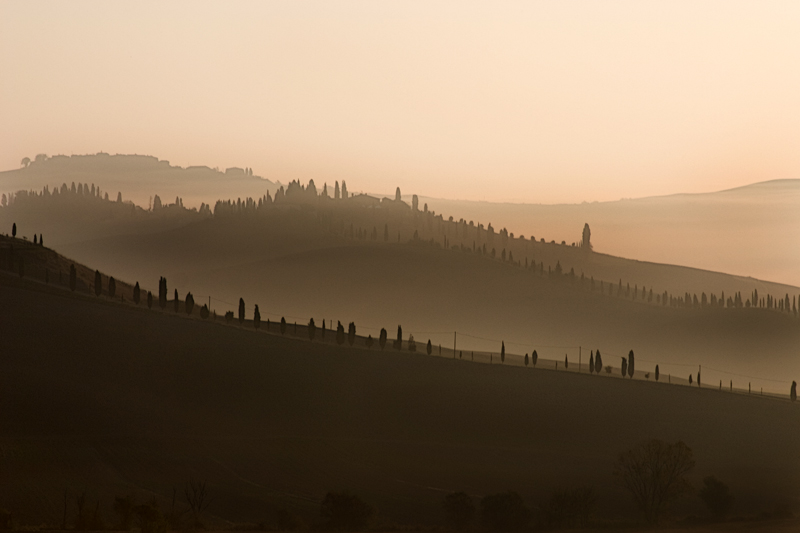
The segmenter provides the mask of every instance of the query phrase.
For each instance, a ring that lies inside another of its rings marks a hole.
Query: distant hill
[[[687,442],[698,464],[689,479],[697,486],[705,475],[714,475],[729,485],[735,497],[734,515],[751,515],[794,506],[800,465],[795,459],[800,439],[800,411],[796,403],[707,389],[542,369],[481,364],[386,349],[336,346],[329,335],[325,343],[283,337],[273,322],[272,333],[177,315],[81,295],[0,272],[0,335],[4,352],[0,382],[0,469],[0,500],[21,526],[46,524],[60,528],[66,491],[68,528],[75,522],[77,497],[83,493],[105,524],[114,526],[113,497],[132,494],[139,503],[154,498],[165,512],[184,513],[183,484],[191,479],[206,480],[212,503],[202,520],[212,528],[246,523],[277,527],[276,512],[285,507],[311,524],[318,520],[319,503],[328,490],[350,490],[376,507],[378,529],[402,525],[441,526],[444,494],[464,490],[474,499],[508,489],[518,491],[531,509],[543,506],[554,489],[591,486],[599,497],[596,513],[601,520],[632,520],[636,516],[626,494],[613,484],[612,466],[617,454],[648,438]],[[674,509],[675,517],[705,514],[698,497],[691,495]]]
[[[489,221],[499,228],[505,227],[515,232],[569,243],[579,241],[584,223],[590,224],[595,249],[611,255],[652,262],[681,265],[781,282],[800,286],[800,248],[792,244],[800,242],[800,179],[763,182],[725,191],[701,194],[685,194],[614,201],[556,205],[478,202],[421,197],[420,202],[437,211],[453,213],[468,220]]]
[[[32,161],[27,167],[0,172],[0,191],[7,193],[23,190],[40,190],[46,186],[53,188],[74,182],[96,184],[114,200],[121,191],[125,200],[131,200],[141,206],[149,207],[154,196],[158,195],[166,202],[171,202],[177,197],[182,197],[188,206],[199,207],[202,202],[208,203],[229,195],[260,197],[269,191],[273,193],[279,187],[269,180],[249,174],[243,168],[215,169],[203,166],[178,167],[152,156],[97,153],[89,155],[57,155]]]

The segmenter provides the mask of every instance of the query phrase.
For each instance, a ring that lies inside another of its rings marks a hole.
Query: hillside
[[[162,275],[183,295],[188,291],[220,313],[234,309],[240,297],[274,319],[284,315],[305,324],[310,316],[356,322],[361,331],[393,330],[398,323],[420,340],[451,347],[455,331],[461,339],[456,345],[463,350],[497,351],[501,340],[521,355],[536,348],[545,358],[578,360],[586,350],[599,349],[620,361],[632,348],[652,370],[658,363],[664,372],[685,378],[703,365],[710,382],[722,382],[783,393],[800,368],[794,352],[799,341],[797,288],[689,268],[632,261],[581,248],[528,238],[413,208],[405,203],[358,196],[338,200],[310,194],[295,182],[283,193],[243,202],[217,202],[213,213],[189,210],[176,203],[150,212],[91,195],[91,186],[73,191],[19,195],[0,214],[8,223],[26,212],[32,221],[18,224],[21,232],[45,231],[48,247],[78,225],[125,229],[130,232],[57,247],[68,256],[152,288]],[[162,222],[168,229],[151,233]]]
[[[596,249],[612,255],[652,262],[674,264],[782,282],[800,287],[800,251],[789,243],[800,242],[800,179],[769,181],[729,190],[698,194],[684,194],[603,202],[585,202],[578,204],[545,205],[532,203],[497,203],[421,197],[420,202],[427,203],[430,209],[456,214],[467,219],[492,221],[497,227],[505,227],[526,235],[531,234],[569,243],[580,239],[580,230],[586,222],[592,227],[592,239]]]
[[[163,509],[169,509],[173,490],[192,478],[207,480],[213,501],[204,521],[219,525],[242,522],[274,524],[276,509],[286,507],[313,523],[326,490],[352,489],[378,509],[380,524],[441,524],[441,499],[448,491],[463,490],[474,496],[516,489],[533,509],[557,488],[592,485],[599,496],[598,516],[605,520],[631,519],[629,499],[612,483],[611,466],[618,453],[647,438],[684,441],[692,447],[697,462],[692,481],[712,473],[729,484],[736,497],[735,514],[752,514],[798,504],[800,467],[795,459],[800,439],[800,410],[791,402],[640,380],[631,381],[571,372],[481,364],[389,350],[342,347],[304,340],[216,323],[76,294],[2,273],[0,277],[0,334],[5,352],[0,378],[0,467],[3,473],[0,500],[24,524],[61,523],[64,489],[71,500],[84,490],[107,524],[114,520],[110,510],[114,495],[134,494],[140,501],[155,496]],[[678,517],[705,511],[692,495],[674,510]],[[68,520],[75,520],[74,507],[70,504]]]

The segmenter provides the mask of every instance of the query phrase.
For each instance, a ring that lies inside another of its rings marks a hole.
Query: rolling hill
[[[617,454],[645,439],[683,440],[693,449],[697,467],[690,477],[695,484],[711,473],[729,484],[736,498],[735,515],[797,508],[800,491],[800,466],[795,459],[800,439],[800,412],[796,403],[739,393],[546,369],[482,364],[387,349],[341,346],[280,335],[273,325],[270,332],[144,308],[123,301],[84,295],[0,271],[0,335],[4,352],[0,382],[0,500],[22,524],[61,524],[65,489],[69,502],[84,491],[107,524],[115,520],[110,510],[114,496],[132,494],[140,501],[154,498],[168,511],[174,490],[190,479],[206,479],[213,500],[203,521],[218,528],[240,522],[274,524],[276,510],[286,508],[314,523],[322,497],[329,490],[350,489],[378,508],[378,524],[433,525],[442,523],[441,500],[446,493],[462,489],[475,498],[510,489],[518,491],[532,509],[542,504],[554,489],[590,485],[599,496],[597,514],[600,520],[631,520],[635,515],[625,494],[612,483],[611,468]],[[697,497],[689,497],[674,509],[677,517],[704,513]],[[68,504],[68,523],[75,519],[74,503]]]

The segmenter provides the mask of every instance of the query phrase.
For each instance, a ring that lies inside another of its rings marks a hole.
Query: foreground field
[[[513,367],[492,366],[397,352],[336,347],[137,309],[130,305],[74,298],[57,290],[49,293],[12,286],[7,277],[0,288],[0,337],[4,351],[0,379],[0,506],[12,509],[21,524],[61,524],[65,488],[72,499],[84,490],[109,523],[114,495],[134,494],[141,499],[154,496],[169,509],[173,489],[192,479],[207,479],[213,499],[205,520],[211,524],[274,522],[275,510],[285,507],[313,522],[326,491],[349,489],[376,506],[382,524],[441,524],[441,500],[447,492],[462,490],[476,497],[511,489],[519,492],[532,509],[544,502],[552,490],[590,484],[599,495],[598,520],[624,520],[636,518],[626,494],[612,484],[612,464],[617,454],[648,438],[685,441],[693,449],[697,463],[692,482],[713,474],[728,483],[736,498],[734,514],[755,514],[785,506],[796,510],[800,493],[800,408],[791,402],[721,393],[717,391]],[[675,509],[675,516],[704,513],[697,496],[690,496]]]

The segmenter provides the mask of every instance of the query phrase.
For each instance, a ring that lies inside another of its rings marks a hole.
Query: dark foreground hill
[[[798,403],[639,380],[632,381],[538,369],[479,364],[415,354],[324,345],[108,301],[78,297],[59,288],[43,288],[0,273],[0,336],[3,354],[0,375],[0,506],[12,509],[21,524],[62,523],[64,490],[69,498],[68,521],[75,520],[74,497],[85,491],[107,522],[113,521],[110,509],[115,495],[134,494],[140,501],[154,497],[169,510],[174,490],[190,479],[206,479],[213,500],[204,520],[217,526],[234,522],[273,523],[276,510],[285,507],[313,522],[326,491],[349,489],[377,507],[381,523],[441,524],[441,500],[447,492],[462,490],[477,497],[511,489],[519,492],[531,508],[543,503],[553,489],[590,485],[599,494],[598,515],[611,520],[633,516],[626,494],[612,484],[612,464],[617,454],[644,439],[684,440],[694,451],[697,466],[690,476],[696,487],[705,475],[715,475],[729,484],[736,498],[735,514],[771,511],[780,506],[796,510],[800,493],[800,410]],[[689,496],[676,510],[677,516],[703,512],[696,496]]]

